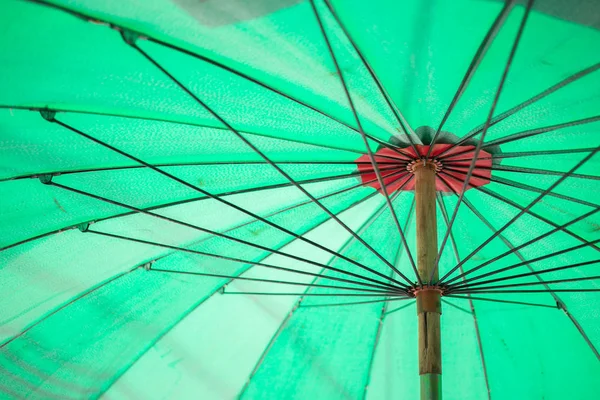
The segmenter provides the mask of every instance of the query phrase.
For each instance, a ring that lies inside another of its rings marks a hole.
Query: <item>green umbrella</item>
[[[356,0],[169,1],[7,0],[0,7],[0,398],[215,399],[415,399],[500,399],[594,399],[600,374],[600,265],[600,184],[600,8],[597,1],[391,0],[368,2]]]

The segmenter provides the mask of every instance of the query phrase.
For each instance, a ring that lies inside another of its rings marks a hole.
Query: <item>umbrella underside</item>
[[[0,277],[0,398],[318,398],[418,399],[419,376],[442,371],[444,399],[594,399],[600,375],[600,273],[600,202],[600,35],[596,2],[457,0],[364,3],[359,0],[188,1],[100,2],[84,0],[9,0],[0,14]],[[426,371],[419,364],[422,334],[437,323],[441,322],[441,363]],[[423,170],[430,174],[428,192],[416,180]]]

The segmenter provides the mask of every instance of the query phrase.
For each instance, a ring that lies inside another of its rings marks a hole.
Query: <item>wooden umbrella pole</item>
[[[417,299],[419,368],[421,397],[422,400],[441,400],[441,340],[440,327],[441,305],[441,292],[435,287],[426,286],[433,272],[437,253],[436,188],[436,165],[430,161],[421,161],[414,165],[413,170],[415,177],[415,196],[417,247],[417,263],[419,274],[424,286],[416,290],[415,294]],[[433,276],[433,283],[438,280],[437,271]]]

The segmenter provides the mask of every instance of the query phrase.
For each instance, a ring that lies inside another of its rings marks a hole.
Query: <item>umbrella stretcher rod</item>
[[[416,290],[418,322],[418,345],[421,400],[441,400],[441,335],[440,328],[441,306],[441,291],[435,287],[425,286]],[[436,166],[432,161],[414,165],[415,189],[416,226],[417,242],[417,263],[419,275],[424,283],[428,281],[434,269],[438,249],[437,242],[436,197]],[[436,269],[432,282],[437,282],[439,277]]]

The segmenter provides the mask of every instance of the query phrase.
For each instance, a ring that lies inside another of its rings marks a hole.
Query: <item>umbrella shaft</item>
[[[434,164],[427,163],[414,169],[415,179],[415,198],[417,245],[417,263],[419,274],[425,286],[416,292],[417,296],[419,369],[422,400],[441,400],[441,341],[440,322],[441,310],[440,293],[436,288],[427,286],[430,279],[436,283],[438,279],[438,275],[435,265],[438,250],[437,239],[436,200],[436,173]]]

